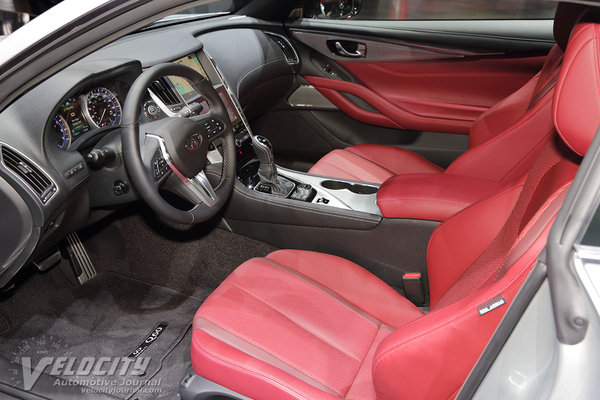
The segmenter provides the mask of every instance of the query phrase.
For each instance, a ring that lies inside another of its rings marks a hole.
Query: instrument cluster
[[[51,120],[51,127],[55,133],[57,147],[63,150],[68,150],[80,139],[104,128],[116,127],[120,125],[122,116],[122,105],[130,85],[120,81],[109,81],[81,91],[65,100],[58,108]],[[159,118],[160,110],[152,104],[146,104],[144,109],[153,110],[153,115],[149,119]]]

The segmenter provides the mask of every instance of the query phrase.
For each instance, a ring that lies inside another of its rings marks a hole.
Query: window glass
[[[556,0],[306,0],[305,17],[327,19],[387,20],[425,20],[448,19],[549,19],[553,18],[556,6]]]
[[[62,1],[63,0],[0,0],[0,41],[3,36],[8,35],[34,18]],[[204,15],[232,12],[238,9],[250,0],[210,0],[205,4],[189,8],[169,17],[176,20],[179,17],[183,18]]]

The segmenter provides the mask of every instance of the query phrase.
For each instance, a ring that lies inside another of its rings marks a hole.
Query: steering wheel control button
[[[159,149],[154,155],[152,161],[152,165],[153,177],[155,181],[159,181],[170,169],[167,162],[162,156]]]
[[[211,118],[206,120],[202,123],[202,125],[207,136],[210,139],[214,136],[220,133],[224,130],[224,124],[219,120],[215,118]]]
[[[115,195],[120,196],[125,194],[129,192],[130,188],[129,184],[126,182],[122,180],[118,180],[114,182],[113,187],[113,191]]]

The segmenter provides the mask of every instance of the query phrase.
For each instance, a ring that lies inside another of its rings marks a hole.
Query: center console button
[[[272,193],[272,189],[271,186],[264,184],[259,184],[256,188],[257,191],[264,193],[270,194]]]

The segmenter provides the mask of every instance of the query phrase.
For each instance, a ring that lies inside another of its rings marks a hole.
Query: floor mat
[[[55,362],[44,370],[48,373],[55,367],[63,379],[83,383],[91,389],[109,393],[121,398],[152,399],[176,394],[179,381],[189,363],[189,334],[192,317],[203,299],[188,296],[167,288],[149,284],[107,271],[101,272],[92,280],[80,287],[72,288],[57,268],[45,274],[37,274],[15,290],[13,295],[0,301],[0,312],[6,316],[9,328],[0,335],[0,354],[10,360],[22,363],[25,357],[31,357],[31,365],[35,366],[45,357],[66,357],[75,360],[70,371]],[[125,369],[123,359],[135,350],[146,338],[150,338],[160,323],[162,331],[139,356],[138,371],[134,370],[134,362]],[[83,366],[85,357],[94,357],[96,368],[101,357],[114,357],[99,366],[98,371],[106,373],[101,376],[90,374]],[[182,363],[181,376],[165,370]],[[160,365],[163,358],[169,361],[162,370]],[[141,367],[146,374],[138,374]],[[141,388],[136,394],[135,388]]]
[[[98,270],[114,271],[124,275],[176,290],[187,295],[204,299],[209,296],[232,271],[244,262],[253,257],[263,257],[278,248],[259,241],[221,229],[215,229],[211,224],[201,224],[182,230],[172,228],[160,222],[153,213],[138,213],[132,215],[120,216],[103,228],[93,230],[93,236],[89,239],[82,235],[86,247],[90,252],[90,256]]]

